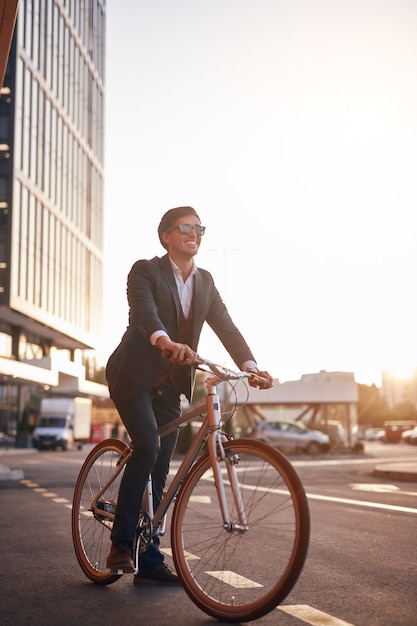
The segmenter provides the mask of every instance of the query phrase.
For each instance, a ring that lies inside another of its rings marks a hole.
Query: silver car
[[[316,454],[327,451],[330,445],[330,440],[328,435],[318,431],[312,430],[300,423],[289,420],[280,420],[278,421],[263,421],[256,424],[250,436],[255,439],[265,442],[284,451],[289,450],[306,452],[310,454]]]

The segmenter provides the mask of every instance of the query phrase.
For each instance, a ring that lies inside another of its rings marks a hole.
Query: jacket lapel
[[[170,290],[174,300],[177,315],[177,319],[179,319],[180,313],[180,302],[177,288],[171,264],[168,255],[164,255],[160,260],[160,265],[161,275],[163,279],[164,279]]]
[[[205,319],[207,311],[206,306],[207,294],[203,284],[202,275],[198,269],[194,276],[193,305],[193,336],[196,343],[200,334],[202,325]]]

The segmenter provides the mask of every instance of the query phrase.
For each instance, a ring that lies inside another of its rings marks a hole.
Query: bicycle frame
[[[224,527],[229,530],[235,529],[244,530],[246,526],[245,516],[238,488],[238,480],[232,464],[227,465],[228,475],[234,489],[234,496],[241,524],[237,527],[230,522],[229,514],[223,486],[223,479],[220,467],[220,462],[225,460],[223,441],[227,440],[226,436],[221,430],[221,416],[219,396],[215,390],[216,385],[225,379],[217,375],[205,380],[207,393],[205,402],[189,411],[172,423],[160,429],[160,437],[173,431],[180,424],[189,422],[196,417],[206,413],[206,416],[182,462],[156,511],[153,513],[151,478],[148,482],[147,497],[148,513],[152,521],[153,536],[162,535],[161,524],[182,483],[195,461],[206,440],[208,441],[208,449],[215,480],[219,502],[222,514]]]
[[[184,458],[182,463],[169,489],[164,495],[162,502],[155,514],[153,510],[152,484],[151,477],[149,477],[144,498],[146,510],[152,521],[153,528],[158,529],[167,511],[187,473],[193,464],[210,433],[209,416],[212,412],[206,401],[182,415],[176,420],[158,430],[159,436],[162,437],[172,432],[178,427],[193,420],[195,418],[208,413]],[[117,464],[117,469],[110,478],[95,495],[91,505],[92,512],[101,518],[105,518],[111,522],[114,518],[114,512],[104,510],[97,504],[110,485],[117,477],[123,469],[128,459],[132,452],[131,448],[127,448],[125,453],[121,456]],[[215,423],[220,424],[220,414],[215,419]],[[214,426],[217,430],[220,426]]]

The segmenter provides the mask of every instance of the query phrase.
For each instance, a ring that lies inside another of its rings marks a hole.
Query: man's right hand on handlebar
[[[193,365],[197,358],[197,354],[186,344],[174,342],[168,336],[159,336],[156,342],[156,346],[161,350],[163,358],[168,358],[171,363],[176,363],[182,365]]]

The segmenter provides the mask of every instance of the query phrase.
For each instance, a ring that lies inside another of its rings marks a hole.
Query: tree
[[[83,355],[83,364],[85,368],[86,375],[86,379],[97,383],[106,385],[105,366],[98,365],[95,356],[94,352],[90,351],[85,351]]]
[[[416,421],[417,416],[415,407],[412,402],[405,401],[398,404],[393,407],[388,411],[389,415],[388,415],[387,419],[391,420],[406,421]]]

